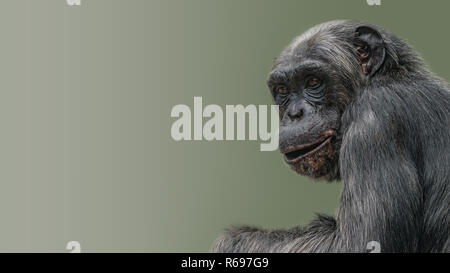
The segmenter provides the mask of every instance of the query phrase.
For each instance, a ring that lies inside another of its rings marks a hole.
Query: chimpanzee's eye
[[[276,92],[279,94],[288,94],[289,92],[286,86],[282,85],[276,87]]]
[[[321,85],[321,81],[316,77],[313,76],[309,77],[308,77],[306,81],[306,87],[309,88],[316,88],[320,86]]]

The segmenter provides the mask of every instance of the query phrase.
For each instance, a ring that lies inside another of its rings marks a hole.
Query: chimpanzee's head
[[[381,31],[374,26],[350,21],[333,21],[316,26],[294,40],[281,54],[275,61],[273,69],[269,75],[268,84],[275,102],[279,105],[280,113],[280,149],[284,156],[285,161],[298,173],[315,178],[324,178],[330,180],[339,178],[339,169],[338,158],[342,137],[341,118],[348,105],[355,99],[359,90],[385,68],[387,56],[384,39]]]

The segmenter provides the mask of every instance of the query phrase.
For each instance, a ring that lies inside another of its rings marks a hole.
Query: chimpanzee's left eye
[[[306,81],[306,87],[309,88],[316,88],[320,86],[321,85],[321,81],[317,77],[311,76],[312,77],[308,77]]]

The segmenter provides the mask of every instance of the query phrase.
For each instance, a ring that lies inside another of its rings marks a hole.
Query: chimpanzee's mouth
[[[331,142],[332,136],[325,136],[318,141],[316,142],[305,144],[300,145],[296,146],[292,146],[285,151],[284,154],[285,159],[287,163],[295,163],[301,159],[313,154],[320,150],[326,145]]]

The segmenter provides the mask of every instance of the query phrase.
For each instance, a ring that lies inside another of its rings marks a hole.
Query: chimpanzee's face
[[[268,84],[273,96],[275,103],[279,105],[280,113],[280,149],[284,156],[285,161],[298,173],[315,178],[324,177],[334,170],[337,154],[337,135],[340,124],[341,112],[338,106],[333,93],[341,91],[342,87],[332,75],[336,73],[331,66],[320,60],[292,56],[277,64],[269,77]]]

